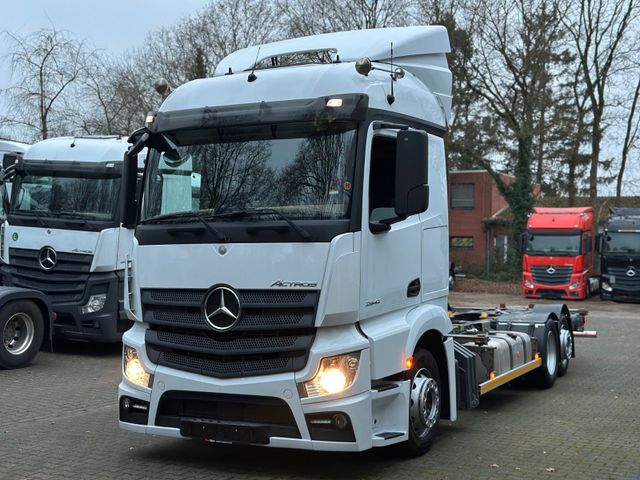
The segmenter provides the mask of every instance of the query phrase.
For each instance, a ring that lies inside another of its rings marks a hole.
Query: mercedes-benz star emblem
[[[56,266],[57,262],[57,253],[52,247],[46,246],[40,250],[38,258],[41,268],[45,270],[50,270]]]
[[[216,331],[227,331],[236,325],[240,317],[241,307],[238,295],[232,288],[225,286],[214,286],[206,295],[203,302],[203,313],[208,324]]]
[[[553,275],[556,271],[556,269],[554,265],[549,265],[546,271],[548,274]]]
[[[627,269],[626,274],[629,277],[634,277],[636,274],[637,273],[635,268],[632,266],[631,266]]]

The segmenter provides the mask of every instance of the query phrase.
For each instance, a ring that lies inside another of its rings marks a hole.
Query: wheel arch
[[[440,375],[441,386],[442,390],[441,417],[445,419],[451,419],[451,388],[449,374],[447,354],[444,343],[445,340],[441,332],[434,330],[427,330],[419,339],[414,349],[414,353],[417,348],[423,348],[429,351],[434,357],[436,361]]]

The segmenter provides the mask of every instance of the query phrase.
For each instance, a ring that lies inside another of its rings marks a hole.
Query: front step
[[[384,382],[373,386],[371,391],[372,403],[372,421],[373,423],[372,446],[377,447],[385,446],[401,442],[408,439],[408,428],[409,390],[410,380],[394,382]]]

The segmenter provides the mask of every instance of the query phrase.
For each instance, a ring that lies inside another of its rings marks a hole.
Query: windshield
[[[120,182],[120,177],[98,178],[89,178],[78,176],[66,175],[62,173],[54,175],[48,174],[40,175],[34,172],[17,174],[13,188],[12,201],[10,207],[10,214],[30,216],[44,218],[64,215],[89,220],[114,221],[117,208]]]
[[[292,220],[333,219],[349,218],[355,155],[355,125],[329,132],[323,131],[317,125],[263,125],[258,127],[181,132],[167,137],[177,145],[173,151],[161,152],[153,151],[148,168],[141,217],[142,222],[193,211],[205,218],[217,218],[221,221],[248,220],[252,219],[229,214],[249,211],[274,210]]]
[[[577,256],[580,252],[580,241],[581,237],[579,234],[569,235],[545,234],[539,234],[529,231],[527,237],[526,253],[535,256]]]
[[[617,253],[640,254],[640,232],[610,232],[606,234],[605,251],[607,253]]]

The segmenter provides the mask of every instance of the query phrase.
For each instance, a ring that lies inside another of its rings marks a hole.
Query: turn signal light
[[[405,362],[405,366],[408,370],[412,369],[413,365],[413,356],[410,356],[406,358]]]

